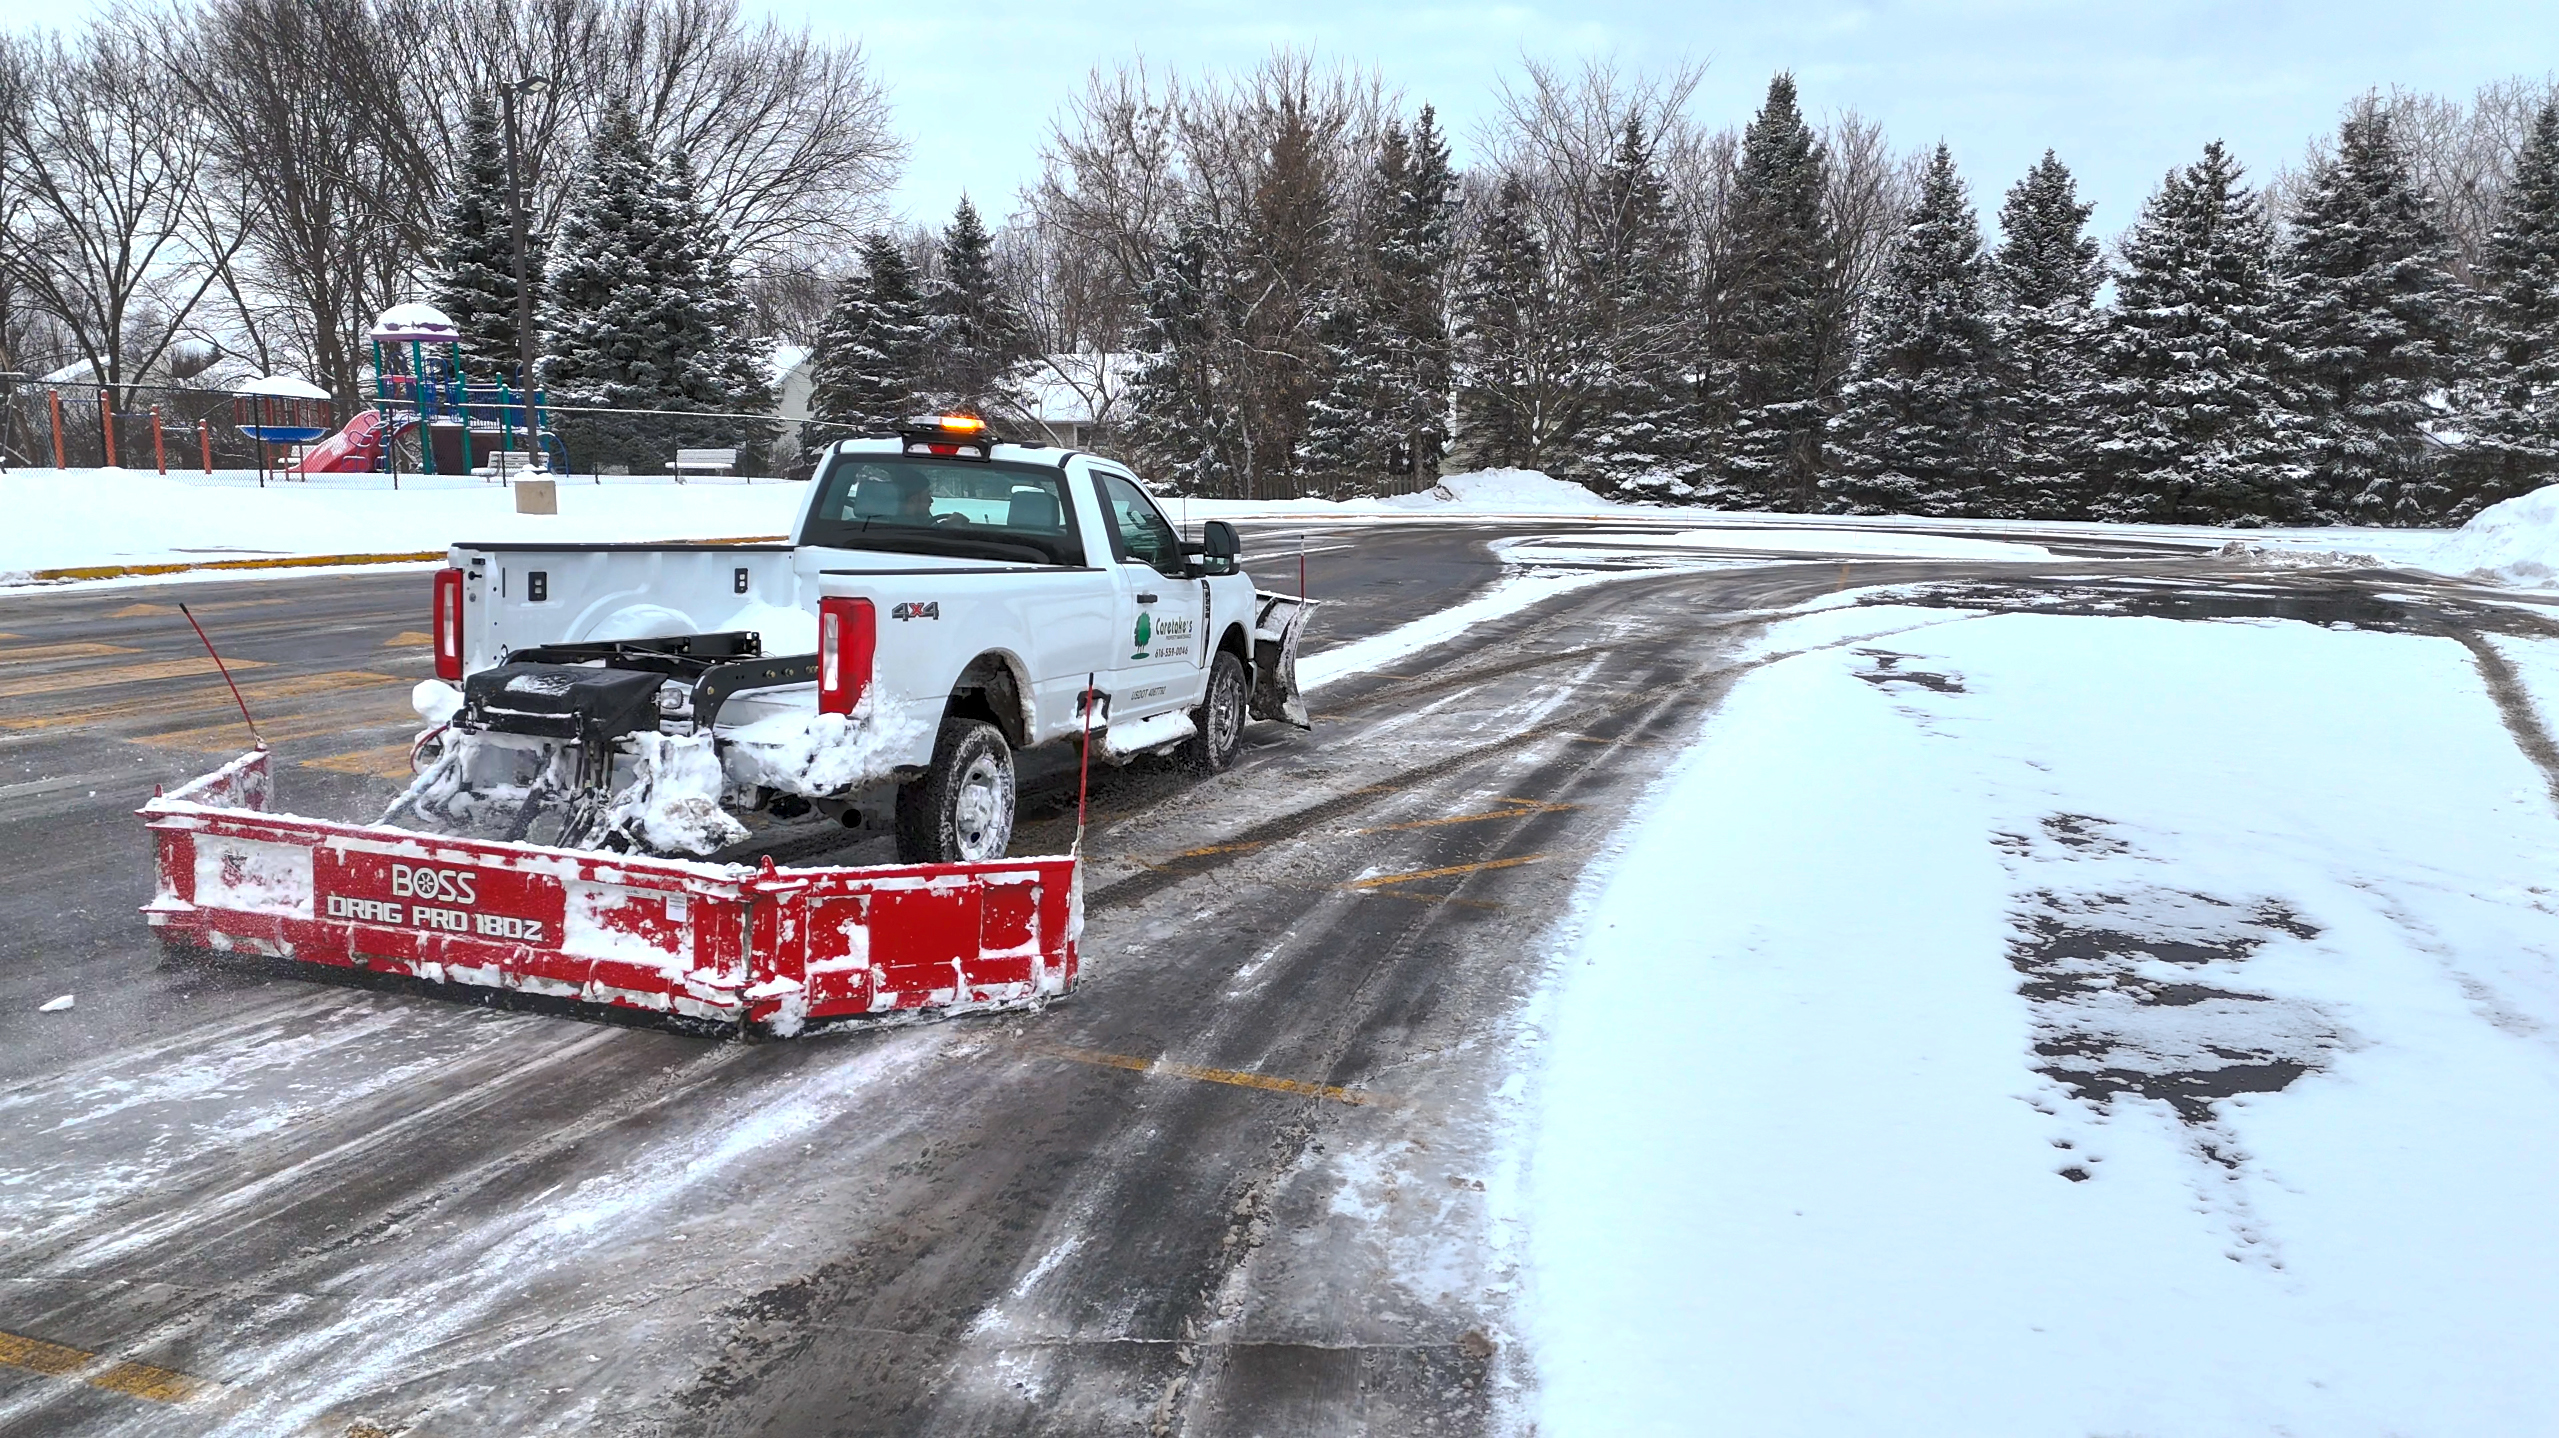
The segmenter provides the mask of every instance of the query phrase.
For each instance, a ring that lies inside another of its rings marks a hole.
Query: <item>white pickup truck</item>
[[[901,862],[977,861],[1005,855],[1015,812],[1015,751],[1090,736],[1089,758],[1108,762],[1176,750],[1211,771],[1233,762],[1247,717],[1307,724],[1293,672],[1303,601],[1253,589],[1232,526],[1211,520],[1189,544],[1126,467],[1082,452],[997,442],[973,421],[935,421],[888,438],[840,442],[821,458],[790,542],[564,546],[457,543],[435,583],[432,627],[440,685],[421,686],[420,775],[385,821],[557,845],[707,854],[747,836],[735,813],[825,814],[850,824],[889,808]]]

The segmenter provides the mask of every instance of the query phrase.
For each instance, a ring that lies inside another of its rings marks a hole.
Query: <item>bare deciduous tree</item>
[[[2434,203],[2437,219],[2451,245],[2454,274],[2465,283],[2498,216],[2517,154],[2540,106],[2559,89],[2559,77],[2516,76],[2483,85],[2468,101],[2395,87],[2358,96],[2345,107],[2349,116],[2374,108],[2386,109],[2418,185]],[[2278,218],[2290,216],[2308,179],[2333,152],[2333,136],[2321,135],[2306,144],[2300,163],[2277,171],[2266,187],[2269,202]]]
[[[1158,95],[1142,63],[1089,75],[1084,93],[1069,102],[1042,149],[1042,179],[1025,197],[1022,244],[1039,257],[1022,261],[1017,271],[1036,288],[1026,306],[1049,349],[1110,351],[1127,347],[1141,307],[1141,292],[1163,245],[1171,238],[1175,213],[1187,191],[1179,116],[1185,98],[1177,82]]]
[[[518,120],[540,217],[555,219],[570,171],[609,95],[627,100],[652,145],[682,151],[693,165],[700,201],[727,227],[738,259],[753,273],[811,268],[840,260],[886,213],[885,198],[906,153],[891,124],[888,96],[855,40],[826,40],[768,17],[749,22],[735,0],[374,0],[395,30],[421,38],[401,51],[412,92],[457,97],[497,93],[535,76],[547,84],[518,95]],[[453,173],[463,107],[458,98],[426,106],[413,122],[427,138],[438,174]]]
[[[1823,129],[1822,142],[1828,160],[1823,205],[1833,251],[1830,268],[1833,290],[1822,347],[1822,389],[1830,393],[1844,377],[1853,357],[1852,339],[1862,321],[1874,281],[1896,245],[1917,192],[1926,159],[1917,153],[1895,155],[1881,125],[1852,111],[1840,113]]]
[[[98,18],[76,33],[29,40],[13,45],[14,101],[0,112],[0,153],[9,223],[0,229],[0,268],[17,294],[57,322],[73,350],[106,385],[131,384],[157,364],[180,337],[211,282],[205,262],[226,258],[192,251],[189,225],[205,185],[206,134],[169,69],[123,16]]]
[[[434,167],[391,137],[416,131],[397,121],[406,93],[394,61],[399,41],[362,0],[212,0],[190,18],[189,40],[200,62],[186,72],[200,113],[212,128],[223,185],[242,205],[243,263],[235,272],[253,304],[266,299],[290,317],[272,347],[347,405],[359,399],[366,360],[361,338],[373,314],[411,294],[434,193],[416,178]]]

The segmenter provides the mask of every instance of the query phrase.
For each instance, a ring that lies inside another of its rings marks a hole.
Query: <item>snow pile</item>
[[[615,796],[605,819],[607,832],[628,835],[649,852],[704,856],[749,837],[745,827],[721,808],[723,769],[710,734],[680,737],[642,731],[629,737],[636,746],[634,758],[639,778]]]
[[[1766,642],[1801,653],[1745,677],[1582,893],[1577,937],[1554,970],[1528,1159],[1526,1326],[1540,1378],[1532,1426],[1548,1435],[1694,1432],[1701,1410],[1731,1433],[2477,1434],[2540,1431],[2559,1404],[2552,1292],[2559,1252],[2545,1197],[2559,1187],[2559,1147],[2542,1140],[2559,1085],[2559,908],[2547,897],[2559,836],[2543,774],[2518,750],[2467,649],[2447,639],[2309,626],[1867,608],[1790,621]],[[2508,642],[2559,662],[2559,645]]]
[[[2275,569],[2365,568],[2379,566],[2383,561],[2369,553],[2303,548],[2273,547],[2241,540],[2230,540],[2215,554],[2217,558],[2240,561],[2253,567]]]
[[[2513,585],[2538,588],[2559,588],[2559,485],[2552,485],[2489,507],[2417,561],[2425,569],[2459,577],[2482,577]]]
[[[734,729],[723,728],[728,776],[733,785],[744,790],[759,785],[798,795],[820,797],[885,778],[898,761],[928,730],[904,705],[875,704],[867,715],[850,715],[797,712],[776,714]]]
[[[1433,512],[1536,513],[1582,513],[1623,509],[1629,507],[1604,498],[1581,485],[1557,479],[1535,470],[1503,468],[1448,475],[1431,491],[1387,498],[1379,502],[1389,509]]]

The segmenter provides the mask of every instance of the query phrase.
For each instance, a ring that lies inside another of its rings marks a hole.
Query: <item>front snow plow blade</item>
[[[1283,721],[1302,729],[1311,728],[1311,719],[1299,689],[1296,672],[1297,649],[1304,624],[1314,603],[1296,596],[1257,590],[1255,595],[1254,688],[1249,709],[1255,719]]]
[[[270,755],[260,749],[149,803],[140,811],[156,841],[156,893],[142,914],[166,942],[460,986],[535,994],[788,1037],[813,1020],[922,1010],[967,1011],[1027,1005],[1068,993],[1077,983],[1082,894],[1071,856],[944,864],[797,869],[671,860],[434,835],[271,813]]]

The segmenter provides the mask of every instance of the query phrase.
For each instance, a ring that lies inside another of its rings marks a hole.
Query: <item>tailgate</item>
[[[772,614],[798,606],[792,547],[779,542],[675,545],[597,544],[590,545],[456,544],[450,551],[451,562],[465,573],[462,654],[466,674],[497,664],[506,653],[538,645],[766,628],[774,619],[808,631],[808,642],[795,648],[768,639],[767,654],[813,651],[815,621]]]

